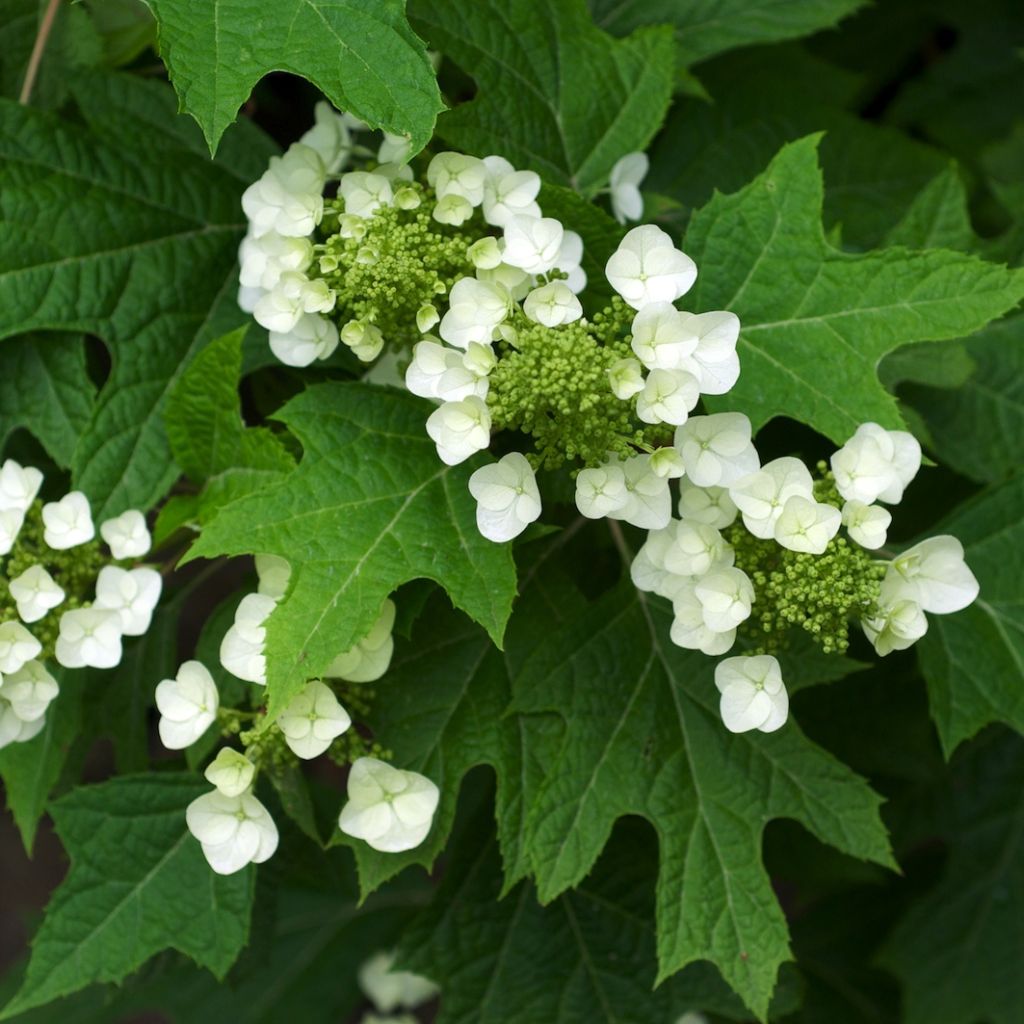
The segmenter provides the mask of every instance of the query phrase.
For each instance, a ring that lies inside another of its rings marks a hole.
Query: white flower
[[[412,144],[409,136],[390,133],[385,131],[383,135],[383,140],[377,154],[377,160],[379,164],[406,164],[411,152]]]
[[[814,554],[822,554],[838,531],[841,523],[841,511],[826,503],[819,502],[801,495],[794,495],[787,500],[774,526],[774,538],[781,546],[793,551]]]
[[[291,567],[287,560],[279,556],[271,554],[256,554],[255,559],[255,567],[258,578],[258,593],[278,601],[285,596],[291,575]]]
[[[726,486],[758,469],[760,464],[758,455],[751,440],[752,429],[749,419],[741,413],[721,413],[712,415],[693,417],[678,428],[675,434],[675,445],[681,455],[688,480],[701,487]]]
[[[223,795],[229,797],[237,797],[249,790],[255,775],[255,766],[245,755],[230,747],[222,747],[217,756],[207,767],[204,773],[205,778]]]
[[[471,342],[490,343],[495,328],[507,318],[510,305],[510,293],[502,285],[467,277],[459,280],[453,285],[449,295],[449,308],[440,322],[439,331],[442,339],[464,350]]]
[[[254,310],[256,304],[264,294],[264,290],[260,288],[242,286],[238,289],[237,296],[237,304],[242,311],[251,314]]]
[[[717,664],[715,670],[715,683],[720,693],[720,713],[724,724],[730,732],[741,733],[756,729],[766,733],[779,729],[787,721],[789,701],[778,661],[771,655],[728,658]]]
[[[467,366],[464,353],[448,348],[428,339],[415,344],[413,351],[413,357],[405,376],[406,386],[410,392],[421,397],[449,401],[460,401],[473,395],[482,399],[486,397],[488,386],[486,376],[479,375]]]
[[[625,474],[620,464],[610,463],[603,466],[583,469],[576,478],[575,502],[580,513],[587,518],[598,519],[609,515],[613,512],[622,512],[631,499],[626,487]]]
[[[346,731],[351,725],[351,718],[338,701],[330,687],[318,680],[313,680],[298,694],[292,699],[277,719],[277,724],[284,735],[287,745],[301,759],[312,759],[325,752],[333,740]]]
[[[831,465],[839,492],[846,500],[857,500],[869,505],[878,499],[893,505],[901,500],[904,490],[917,473],[921,460],[920,444],[908,432],[887,430],[874,423],[865,423],[860,425],[851,439],[831,457]]]
[[[36,660],[28,660],[17,671],[5,673],[0,688],[0,695],[11,705],[13,712],[22,722],[29,723],[42,718],[51,702],[57,697],[59,690],[57,680],[50,674],[42,663]]]
[[[371,362],[380,354],[384,345],[383,333],[374,324],[356,320],[350,320],[345,324],[340,332],[340,339],[363,362]]]
[[[453,226],[460,226],[472,217],[474,207],[468,199],[459,194],[451,193],[439,199],[432,211],[433,218],[440,223]]]
[[[694,592],[701,604],[704,623],[710,629],[716,632],[723,632],[734,629],[749,617],[754,599],[754,590],[751,581],[743,571],[734,567],[717,568],[695,581]]]
[[[487,169],[483,161],[478,158],[455,152],[444,152],[436,155],[430,162],[427,169],[427,181],[440,199],[450,196],[462,197],[474,208],[483,202],[487,175]]]
[[[520,453],[512,452],[502,457],[499,461],[476,470],[469,479],[469,490],[477,502],[476,518],[479,531],[485,538],[498,543],[510,540],[522,533],[541,514],[541,500],[533,469],[527,459]]]
[[[685,520],[675,522],[670,544],[663,554],[664,567],[672,574],[683,576],[703,576],[713,568],[731,566],[734,560],[734,550],[727,544],[719,531],[713,527],[700,523]]]
[[[57,550],[65,550],[92,540],[95,535],[95,530],[88,500],[81,491],[72,491],[58,501],[45,504],[42,508],[42,518],[44,526],[44,541],[51,548]]]
[[[618,160],[612,169],[610,177],[610,197],[613,214],[620,223],[640,220],[643,214],[643,201],[639,187],[649,169],[649,158],[641,151],[627,154]]]
[[[688,291],[696,279],[697,269],[692,260],[673,246],[670,236],[655,225],[644,225],[628,231],[608,261],[605,270],[608,281],[630,306],[638,310],[652,302],[673,302]]]
[[[694,408],[700,398],[700,383],[696,376],[684,370],[654,369],[648,374],[643,390],[637,395],[636,412],[639,419],[649,424],[664,423],[677,426],[686,422],[690,411]]]
[[[693,360],[699,365],[701,372],[701,391],[705,394],[717,395],[727,393],[735,384],[739,376],[740,366],[736,348],[740,327],[739,319],[732,313],[724,311],[712,311],[702,314],[680,313],[680,327],[697,336],[697,344],[692,354]]]
[[[692,373],[700,370],[691,357],[697,346],[697,335],[685,325],[688,314],[682,314],[669,302],[652,302],[643,306],[634,317],[631,328],[632,337],[631,346],[635,354],[648,369],[683,369]]]
[[[2,687],[0,687],[0,750],[12,743],[19,743],[29,741],[41,732],[45,724],[45,715],[27,722],[18,716],[13,705],[5,699]]]
[[[216,790],[195,799],[186,809],[186,821],[189,831],[201,844],[204,855],[214,872],[224,875],[235,873],[250,863],[262,863],[271,857],[277,848],[279,838],[277,829],[265,806],[249,792],[230,797]]]
[[[523,310],[528,318],[547,327],[552,328],[576,321],[581,317],[583,312],[581,303],[565,281],[555,280],[532,290],[525,298]]]
[[[536,201],[541,185],[540,177],[534,171],[518,171],[504,158],[492,155],[483,159],[486,172],[482,209],[486,223],[502,228],[510,217],[520,215],[540,218],[541,211]]]
[[[34,467],[23,467],[13,459],[6,459],[0,469],[0,511],[13,510],[27,512],[38,492],[43,480],[43,473]]]
[[[117,611],[120,617],[122,634],[128,636],[141,636],[148,630],[153,612],[159,599],[162,588],[162,578],[156,570],[144,567],[127,570],[109,565],[102,568],[97,576],[95,607]]]
[[[704,523],[721,530],[729,526],[735,521],[738,511],[736,506],[731,499],[727,487],[699,487],[685,477],[680,482],[679,514],[682,519]]]
[[[667,526],[671,518],[671,494],[668,480],[659,476],[651,467],[649,454],[640,454],[629,458],[621,463],[628,500],[622,508],[607,511],[606,515],[611,518],[625,521],[639,528],[653,530]]]
[[[393,653],[394,645],[392,633],[396,614],[396,607],[390,599],[385,599],[380,614],[367,635],[348,650],[337,656],[324,672],[325,676],[356,683],[371,682],[380,678],[388,669]]]
[[[250,222],[251,233],[258,236],[274,231],[283,236],[304,237],[312,234],[323,215],[323,189],[327,172],[319,154],[311,147],[298,143],[292,145],[282,157],[271,157],[269,168],[258,181],[248,187],[242,197],[242,207]]]
[[[345,834],[366,841],[371,848],[384,852],[400,852],[414,848],[421,844],[429,832],[440,795],[438,788],[431,780],[416,772],[400,770],[374,758],[362,757],[354,762],[349,774],[347,787],[348,801],[342,809],[339,819],[339,827]]]
[[[905,551],[891,561],[882,584],[882,594],[913,600],[926,612],[946,614],[961,610],[973,602],[979,593],[978,581],[965,562],[963,547],[957,538],[947,535],[941,535],[924,540]]]
[[[304,314],[331,312],[336,301],[335,295],[323,279],[311,280],[299,272],[289,271],[281,274],[276,286],[257,301],[253,314],[258,323],[269,331],[281,334],[290,334],[298,325]]]
[[[737,480],[729,486],[729,496],[742,513],[744,524],[753,535],[761,539],[773,538],[775,525],[787,501],[794,496],[800,496],[813,501],[813,480],[807,467],[798,459],[789,456],[776,459],[766,464],[759,470]]]
[[[187,748],[197,741],[215,721],[219,705],[219,697],[216,685],[209,671],[200,662],[192,660],[185,662],[180,666],[174,679],[163,679],[155,688],[155,702],[160,715],[158,730],[162,744],[167,748],[175,750]]]
[[[339,194],[344,201],[346,214],[362,218],[369,218],[382,206],[390,206],[394,198],[391,181],[383,174],[361,171],[343,174],[339,184]]]
[[[882,604],[861,620],[861,624],[866,636],[880,656],[885,656],[895,650],[904,650],[926,634],[928,625],[927,619],[920,605],[912,599],[898,598],[888,603]]]
[[[7,555],[13,548],[24,522],[25,513],[18,509],[17,508],[0,509],[0,556]]]
[[[630,358],[624,358],[615,362],[607,371],[611,388],[616,397],[624,401],[629,399],[643,390],[645,385],[641,364],[638,360]]]
[[[587,285],[587,276],[582,267],[583,249],[582,237],[575,231],[565,230],[560,248],[555,263],[555,267],[568,275],[565,282],[574,294],[579,294]]]
[[[504,226],[504,263],[520,269],[531,275],[545,274],[555,266],[563,242],[564,228],[558,220],[551,218],[515,215],[508,218]]]
[[[492,236],[486,236],[471,244],[467,250],[467,256],[475,268],[485,270],[493,270],[502,263],[502,255],[501,246],[498,239]]]
[[[673,447],[668,446],[655,449],[651,454],[651,468],[658,476],[668,479],[680,479],[685,474],[685,468],[680,453]]]
[[[266,663],[264,649],[266,634],[264,623],[277,604],[272,597],[258,593],[245,595],[236,610],[233,624],[226,632],[221,644],[219,655],[222,666],[238,678],[261,685],[266,684]]]
[[[336,111],[326,102],[320,101],[314,107],[315,125],[301,136],[299,142],[314,150],[320,157],[328,174],[336,174],[347,161],[352,147],[350,132],[344,115]],[[379,162],[385,162],[382,157]]]
[[[121,615],[115,610],[93,607],[68,610],[62,614],[59,624],[59,634],[55,647],[55,657],[60,664],[69,668],[92,667],[102,669],[113,668],[120,662],[122,655]]]
[[[105,521],[100,526],[100,535],[109,548],[114,558],[119,560],[142,557],[150,550],[152,542],[142,511],[130,509],[116,517]]]
[[[525,297],[532,285],[534,279],[523,270],[503,262],[491,269],[477,269],[475,277],[479,280],[500,287],[510,303],[513,299],[518,301]]]
[[[240,270],[239,279],[241,286],[266,291],[275,287],[284,271],[305,272],[312,263],[314,254],[311,241],[307,238],[281,236],[275,232],[268,232],[262,236],[247,235],[240,244],[239,253]]]
[[[457,465],[489,445],[490,438],[491,416],[488,407],[483,400],[474,395],[457,402],[446,402],[431,414],[426,423],[427,433],[435,443],[439,457],[448,465]]]
[[[381,951],[373,955],[360,966],[358,973],[358,982],[365,995],[381,1013],[387,1013],[400,1008],[413,1008],[435,997],[440,989],[427,978],[405,971],[393,970],[394,954]]]
[[[862,547],[873,550],[884,545],[892,517],[890,512],[880,506],[867,504],[854,500],[845,501],[842,511],[842,522],[851,538]]]
[[[336,325],[328,318],[313,313],[302,313],[293,327],[287,332],[269,331],[269,344],[272,352],[283,364],[295,367],[304,367],[310,365],[315,361],[328,358],[336,349],[339,343],[339,335]]]
[[[696,580],[688,577],[674,577],[677,583],[672,592],[674,618],[670,631],[670,638],[676,645],[687,649],[698,650],[710,657],[716,657],[728,652],[735,642],[736,628],[717,630],[708,626],[705,620],[704,607],[696,592]]]
[[[61,603],[65,598],[65,592],[56,582],[42,565],[33,565],[9,582],[10,593],[15,600],[19,617],[26,623],[36,622]]]
[[[645,540],[631,562],[630,570],[631,580],[638,589],[645,592],[653,592],[666,597],[671,597],[675,589],[676,576],[668,571],[665,565],[665,557],[675,540],[675,532],[677,524],[674,520],[665,528],[649,531]]]
[[[18,621],[8,621],[0,624],[0,672],[4,675],[16,672],[41,652],[42,647],[38,640]]]

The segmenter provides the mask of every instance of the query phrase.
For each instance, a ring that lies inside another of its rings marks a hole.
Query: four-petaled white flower
[[[813,501],[813,480],[805,464],[798,459],[786,456],[771,461],[758,470],[733,482],[729,487],[730,498],[742,513],[744,524],[753,535],[761,539],[773,538],[776,523],[787,501],[794,496],[800,496]]]
[[[695,264],[689,257],[675,248],[668,233],[653,225],[644,225],[628,231],[608,261],[605,270],[608,281],[629,305],[638,310],[652,302],[673,302],[688,291],[696,279],[697,271]]]
[[[239,281],[242,287],[267,291],[275,287],[284,272],[305,272],[312,263],[314,255],[312,243],[308,238],[289,237],[280,235],[275,232],[268,232],[260,236],[249,234],[243,239],[239,249],[239,260],[240,264]]]
[[[610,197],[613,214],[620,223],[639,220],[643,214],[643,201],[639,187],[649,169],[649,160],[645,153],[639,152],[631,152],[619,159],[613,167],[610,176]]]
[[[39,642],[19,621],[8,621],[0,624],[0,672],[4,675],[16,672],[41,652],[42,646]]]
[[[250,791],[231,797],[215,790],[195,799],[186,809],[186,823],[190,832],[201,844],[204,855],[213,870],[220,875],[234,874],[250,863],[263,863],[276,851],[279,839],[277,828],[265,807]]]
[[[94,607],[68,610],[62,614],[59,624],[59,633],[55,646],[55,657],[60,664],[68,668],[92,667],[102,669],[113,668],[120,662],[122,655],[122,640],[121,617],[116,610]]]
[[[612,364],[607,371],[612,392],[621,400],[627,400],[644,390],[645,384],[642,365],[638,360],[631,358],[623,358]]]
[[[338,701],[330,687],[318,680],[312,680],[289,703],[278,717],[277,723],[289,747],[299,758],[310,759],[320,756],[328,749],[333,740],[346,731],[351,725],[351,718]]]
[[[0,688],[0,695],[10,704],[14,714],[24,723],[30,723],[42,718],[51,702],[56,698],[59,692],[59,686],[56,679],[50,674],[42,663],[36,660],[28,660],[17,671],[5,673]]]
[[[620,464],[610,463],[603,466],[584,469],[577,475],[575,498],[576,505],[581,514],[587,518],[596,519],[624,510],[630,499],[630,495],[626,487],[626,477]]]
[[[394,651],[393,630],[397,608],[390,599],[386,599],[378,617],[368,634],[346,651],[336,656],[323,674],[328,677],[356,683],[371,682],[380,678],[388,669]]]
[[[253,314],[258,323],[269,331],[281,334],[290,334],[302,320],[303,314],[326,313],[334,309],[335,295],[323,279],[311,280],[300,272],[289,271],[282,273],[275,287],[260,298],[254,307]]]
[[[45,725],[45,717],[41,716],[30,721],[24,721],[16,712],[13,704],[6,700],[2,686],[0,686],[0,750],[12,743],[27,742],[39,734]]]
[[[7,555],[12,549],[18,537],[24,523],[25,513],[15,508],[0,509],[0,556]]]
[[[100,526],[100,535],[109,548],[114,558],[119,560],[142,557],[150,550],[152,540],[143,513],[138,510],[129,509],[118,516],[103,522]]]
[[[92,540],[95,535],[95,529],[88,500],[81,491],[72,491],[58,501],[45,504],[42,509],[42,518],[44,526],[44,541],[51,548],[57,550],[66,550]]]
[[[384,344],[383,334],[376,325],[361,320],[350,320],[344,325],[339,333],[340,340],[363,362],[372,362],[382,351]]]
[[[668,479],[659,476],[651,467],[651,457],[645,453],[628,458],[621,463],[628,500],[622,507],[610,510],[605,514],[610,518],[622,520],[639,528],[653,530],[667,526],[671,518],[671,494]]]
[[[264,623],[276,606],[274,598],[259,593],[246,595],[237,608],[232,626],[227,630],[221,644],[219,655],[222,666],[238,678],[261,685],[266,684],[266,662],[264,650],[266,634]]]
[[[427,181],[441,200],[449,196],[457,196],[463,198],[472,207],[478,206],[484,201],[485,185],[488,174],[484,161],[468,155],[454,152],[442,152],[433,157],[427,168]]]
[[[801,495],[794,495],[787,500],[774,526],[774,538],[781,546],[793,551],[814,554],[822,554],[838,531],[841,523],[841,512],[835,507]]]
[[[435,443],[439,457],[448,465],[457,465],[488,446],[490,439],[491,417],[489,408],[484,401],[474,394],[459,402],[446,402],[431,414],[426,423],[427,433]]]
[[[217,756],[205,769],[204,776],[220,793],[227,797],[238,797],[250,789],[255,775],[255,765],[245,755],[230,747],[222,747]]]
[[[700,487],[685,478],[680,481],[679,514],[682,519],[704,523],[721,530],[733,524],[738,514],[738,509],[730,497],[727,487]]]
[[[700,314],[681,312],[681,328],[695,335],[697,342],[691,357],[700,367],[701,389],[703,394],[717,395],[724,394],[731,390],[739,377],[740,366],[736,348],[741,323],[734,313],[723,311],[712,311]]]
[[[470,493],[477,501],[476,521],[479,531],[485,538],[499,543],[508,541],[522,533],[541,514],[541,500],[533,469],[527,459],[520,453],[513,452],[504,456],[497,462],[480,468],[471,475],[469,482]]]
[[[669,302],[652,302],[643,306],[634,317],[631,328],[632,337],[631,348],[647,369],[682,369],[699,375],[699,367],[692,357],[698,343],[697,335],[687,325],[686,314],[681,313]]]
[[[148,630],[153,612],[159,599],[162,588],[162,578],[156,570],[144,567],[127,570],[114,566],[104,566],[97,576],[95,607],[114,610],[120,615],[121,631],[125,636],[141,636]]]
[[[339,343],[339,332],[333,321],[317,314],[303,312],[293,327],[287,332],[269,331],[269,344],[272,352],[283,364],[295,367],[305,367],[316,361],[328,358],[336,349]]]
[[[65,600],[65,592],[42,565],[37,564],[30,567],[9,582],[10,592],[15,601],[19,617],[26,623],[36,622]]]
[[[302,135],[299,142],[315,151],[321,159],[327,174],[336,174],[346,163],[352,148],[350,131],[344,115],[336,111],[327,102],[321,101],[314,106],[315,125]],[[382,157],[379,162],[386,162]]]
[[[860,425],[852,438],[830,458],[837,488],[844,499],[855,500],[868,504],[880,500],[888,504],[895,504],[902,500],[903,493],[918,471],[921,461],[921,448],[916,439],[908,432],[886,430],[877,424],[868,422]]]
[[[483,162],[486,170],[482,207],[484,218],[488,224],[502,228],[511,216],[541,217],[541,209],[535,201],[541,186],[541,178],[534,171],[518,171],[504,158],[493,155],[484,158]]]
[[[438,788],[430,779],[416,772],[397,769],[375,758],[363,757],[354,761],[349,774],[347,786],[348,800],[340,812],[339,827],[345,834],[365,841],[372,848],[382,852],[400,852],[418,847],[429,833],[440,795]]]
[[[327,172],[319,154],[309,146],[296,142],[280,157],[271,157],[268,169],[260,179],[247,188],[242,197],[242,207],[250,222],[250,230],[256,237],[272,231],[284,236],[302,237],[311,235],[323,216],[323,190]]]
[[[731,733],[742,733],[755,729],[766,733],[776,731],[787,721],[789,701],[778,661],[771,655],[746,656],[724,659],[715,667],[715,683],[720,693],[720,713],[724,724]]]
[[[495,329],[506,319],[509,313],[511,297],[507,289],[501,284],[466,277],[459,280],[453,285],[449,295],[449,309],[441,320],[438,331],[443,341],[465,350],[471,342],[490,343]]]
[[[926,539],[897,556],[890,564],[882,583],[882,599],[909,599],[915,601],[926,613],[949,614],[963,609],[973,602],[979,593],[978,581],[965,562],[963,546],[957,538],[947,535],[941,535]]]
[[[868,504],[855,500],[849,500],[844,503],[842,510],[842,522],[851,538],[862,547],[873,550],[884,545],[892,517],[891,513],[881,506]]]
[[[663,423],[678,426],[686,422],[690,411],[694,408],[700,396],[700,383],[697,377],[685,370],[654,369],[648,374],[642,391],[636,397],[636,415],[642,421],[650,424]]]
[[[731,566],[734,561],[734,552],[716,528],[702,523],[684,520],[675,522],[670,543],[663,556],[663,563],[666,570],[675,575],[701,577],[713,568]]]
[[[0,469],[0,511],[13,510],[27,512],[39,491],[43,478],[41,471],[33,467],[24,467],[12,459],[6,459]]]
[[[726,486],[759,469],[760,461],[751,439],[752,433],[750,421],[745,415],[738,413],[721,413],[712,415],[692,417],[675,432],[675,445],[681,455],[687,478],[699,487]]]
[[[889,601],[884,601],[869,614],[862,618],[861,625],[866,636],[880,656],[885,656],[895,650],[905,650],[926,634],[928,626],[927,619],[921,606],[915,600],[897,597]]]
[[[668,479],[680,479],[685,473],[685,466],[679,453],[674,447],[666,446],[655,449],[651,454],[651,468],[658,476]]]
[[[387,1013],[400,1008],[414,1008],[438,995],[438,987],[428,979],[410,972],[394,970],[394,954],[381,951],[370,957],[360,966],[357,977],[362,991],[380,1012]]]
[[[723,567],[715,569],[695,581],[694,592],[701,605],[704,623],[712,631],[723,632],[736,628],[750,616],[754,599],[754,588],[749,578],[742,570],[735,567]]]
[[[215,721],[219,705],[219,694],[215,683],[210,673],[202,663],[191,659],[183,663],[178,670],[175,678],[162,680],[155,689],[155,702],[160,715],[158,730],[161,741],[166,748],[175,750],[187,748],[197,741]]]
[[[406,388],[412,393],[421,397],[449,401],[460,401],[473,395],[482,399],[487,396],[488,384],[486,375],[480,375],[467,365],[466,353],[446,347],[430,339],[425,339],[414,346],[412,359],[405,375]],[[477,348],[482,347],[475,343],[471,344]]]
[[[410,136],[394,134],[384,131],[381,145],[378,150],[377,158],[378,164],[406,164],[411,152],[412,145]]]
[[[526,297],[523,304],[523,311],[528,318],[547,327],[552,328],[576,321],[582,316],[583,311],[581,303],[565,281],[555,280],[532,290]]]
[[[544,274],[555,267],[563,242],[564,230],[562,223],[552,218],[526,216],[521,214],[509,217],[504,226],[504,246],[503,259],[506,264],[520,269],[531,275]]]
[[[370,218],[381,206],[390,206],[394,197],[392,184],[388,177],[378,173],[355,171],[343,175],[339,184],[339,194],[344,201],[346,214],[361,218]]]
[[[675,645],[688,649],[698,650],[708,656],[714,657],[727,653],[733,646],[736,636],[736,628],[717,629],[709,626],[706,619],[704,605],[696,591],[697,582],[695,578],[672,576],[675,584],[670,591],[673,608],[673,621],[670,631],[670,638]]]

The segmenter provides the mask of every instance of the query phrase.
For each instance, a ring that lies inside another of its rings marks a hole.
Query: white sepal
[[[192,660],[180,664],[175,678],[162,680],[157,686],[155,692],[155,702],[161,717],[158,722],[158,730],[162,744],[170,750],[185,749],[197,741],[215,721],[219,705],[219,696],[216,685],[210,673],[202,663]]]

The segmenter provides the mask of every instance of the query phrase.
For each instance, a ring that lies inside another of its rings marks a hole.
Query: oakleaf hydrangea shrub
[[[1019,351],[1024,340],[1019,102],[1024,24],[1016,11],[904,2],[901,12],[846,3],[651,7],[533,0],[352,5],[226,0],[205,10],[178,0],[75,5],[56,0],[6,13],[0,158],[0,772],[14,830],[1,843],[61,845],[68,860],[48,903],[0,1017],[16,1020],[50,1004],[78,1020],[117,1021],[150,1009],[175,1022],[209,1016],[387,1024],[878,1020],[959,1024],[1016,1019],[1023,905],[1018,803],[1024,779]]]

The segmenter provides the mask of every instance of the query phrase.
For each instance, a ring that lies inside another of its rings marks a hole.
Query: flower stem
[[[25,78],[18,101],[23,105],[28,105],[43,55],[55,20],[60,0],[49,0],[38,29],[27,68]]]

